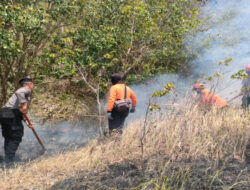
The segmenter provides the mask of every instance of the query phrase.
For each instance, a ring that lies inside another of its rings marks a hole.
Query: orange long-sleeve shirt
[[[109,91],[109,96],[107,108],[107,111],[112,111],[113,107],[114,107],[114,103],[115,101],[120,99],[124,99],[125,87],[124,87],[125,85],[123,84],[116,84],[111,87]],[[135,107],[136,107],[137,102],[137,98],[133,91],[127,86],[126,85],[127,90],[127,96],[126,98],[129,102],[131,98],[132,100],[132,106]]]
[[[200,96],[198,104],[201,106],[215,106],[219,108],[221,108],[227,106],[227,102],[225,101],[220,97],[214,94],[208,90],[206,90],[206,89],[202,91]]]

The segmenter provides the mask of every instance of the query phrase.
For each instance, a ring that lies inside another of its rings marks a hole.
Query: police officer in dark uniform
[[[2,128],[2,135],[4,138],[4,140],[5,162],[12,162],[15,156],[16,150],[17,150],[19,145],[22,140],[22,137],[24,133],[24,128],[22,123],[23,117],[23,113],[27,113],[30,103],[31,94],[34,87],[34,85],[31,78],[27,77],[20,79],[19,83],[21,86],[10,98],[3,108],[1,109],[0,114],[0,120]]]

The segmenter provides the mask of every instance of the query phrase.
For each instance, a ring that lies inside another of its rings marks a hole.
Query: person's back
[[[198,83],[193,86],[193,91],[196,91],[200,96],[198,100],[198,105],[201,107],[215,107],[222,108],[227,106],[228,104],[227,102],[217,95],[206,89],[205,88],[204,84],[200,83]]]
[[[126,87],[126,100],[130,101],[131,98],[132,100],[132,107],[135,107],[136,105],[137,99],[135,95],[131,89],[127,86],[124,84],[119,83],[121,84],[116,84],[114,85],[110,88],[108,104],[108,110],[106,111],[112,111],[112,110],[114,106],[115,101],[118,100],[124,99],[125,89],[125,85]]]
[[[129,113],[130,104],[129,106],[130,99],[132,99],[132,108],[130,112],[134,112],[137,102],[137,98],[133,91],[121,81],[122,79],[121,75],[117,73],[116,73],[111,76],[111,80],[113,85],[110,88],[109,92],[109,96],[107,108],[108,116],[109,131],[111,132],[114,130],[116,130],[121,133],[123,128],[124,122]],[[122,100],[126,99],[126,101]],[[118,101],[121,100],[120,102]]]
[[[28,87],[22,87],[18,89],[9,99],[5,105],[4,108],[19,109],[20,104],[21,104],[26,102],[28,105],[29,107],[31,96],[31,92],[26,88]]]
[[[223,108],[223,107],[227,106],[227,102],[217,95],[206,89],[202,90],[202,91],[200,95],[199,101],[199,105],[204,106],[214,106],[219,108]]]

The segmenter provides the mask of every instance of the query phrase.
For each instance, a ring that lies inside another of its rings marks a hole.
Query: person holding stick
[[[207,89],[205,89],[205,85],[201,83],[198,83],[193,86],[193,91],[195,91],[198,95],[199,93],[198,105],[199,107],[208,108],[214,107],[219,108],[223,108],[227,107],[228,103],[220,97],[217,95],[213,93]]]
[[[1,109],[0,114],[0,121],[2,128],[2,135],[4,138],[4,142],[5,160],[6,164],[14,161],[15,155],[16,152],[20,143],[21,143],[24,132],[24,128],[22,122],[23,119],[24,121],[23,114],[27,113],[30,104],[31,98],[31,94],[34,87],[34,85],[32,79],[28,77],[27,77],[20,79],[19,83],[21,87],[11,96],[3,108]],[[30,127],[32,127],[33,126],[28,123],[26,124]]]
[[[246,66],[246,72],[248,76],[247,78],[243,79],[242,84],[241,92],[240,92],[239,96],[243,96],[242,99],[242,108],[246,110],[249,108],[250,102],[250,64]],[[250,139],[248,139],[248,141],[246,145],[245,152],[245,160],[247,164],[250,164]]]

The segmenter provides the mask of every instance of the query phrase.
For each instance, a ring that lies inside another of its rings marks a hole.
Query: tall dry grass
[[[249,113],[236,108],[232,108],[224,110],[218,110],[214,109],[208,112],[204,112],[196,108],[186,108],[177,110],[173,113],[161,115],[153,114],[148,117],[145,131],[143,131],[144,121],[137,121],[128,127],[121,136],[117,135],[101,140],[96,139],[91,141],[86,147],[62,154],[59,154],[49,158],[38,159],[29,163],[0,171],[0,185],[1,189],[48,189],[57,182],[72,177],[77,177],[84,171],[95,171],[104,170],[109,164],[122,162],[124,160],[136,160],[139,164],[141,160],[142,165],[137,167],[143,167],[143,160],[151,160],[164,157],[167,163],[174,162],[187,162],[191,163],[200,160],[204,160],[212,163],[214,167],[222,161],[225,162],[229,159],[235,158],[240,162],[244,162],[244,152],[250,133],[250,117]],[[142,155],[142,144],[143,146],[143,158]],[[161,166],[166,168],[166,165]]]

